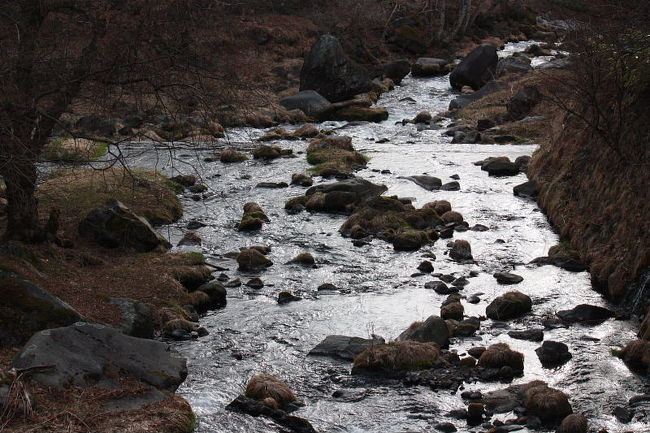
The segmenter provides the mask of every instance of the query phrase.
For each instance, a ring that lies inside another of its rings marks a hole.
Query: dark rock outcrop
[[[331,102],[338,102],[350,99],[358,94],[371,90],[371,82],[367,71],[347,57],[338,39],[331,35],[323,35],[315,43],[305,58],[300,77],[300,90],[314,90]]]
[[[448,61],[443,59],[435,58],[424,58],[418,58],[411,68],[411,72],[414,77],[428,77],[433,76],[444,75],[449,72]]]
[[[352,360],[360,353],[365,350],[374,345],[385,344],[385,340],[380,337],[376,337],[369,339],[339,335],[329,335],[310,351],[309,355],[329,356],[331,357]]]
[[[484,97],[496,92],[503,90],[504,86],[499,82],[495,81],[491,81],[486,84],[479,90],[475,92],[470,94],[462,95],[452,100],[449,105],[449,110],[458,109],[464,108],[470,104]]]
[[[127,374],[155,387],[174,392],[187,376],[186,360],[162,342],[128,336],[113,328],[96,324],[78,323],[71,326],[41,331],[33,336],[13,364],[13,368],[22,369],[38,366],[53,366],[53,368],[34,374],[32,379],[44,385],[56,387],[97,385],[110,387],[116,385],[119,374]]]
[[[450,82],[453,88],[460,90],[465,85],[472,87],[474,90],[478,90],[482,87],[495,76],[498,59],[495,46],[487,44],[483,44],[472,51],[459,65],[455,67],[450,76]]]
[[[303,90],[296,94],[282,99],[280,101],[280,105],[289,110],[298,109],[302,111],[307,115],[316,119],[323,119],[332,109],[332,105],[327,99],[317,92],[313,90]]]
[[[437,316],[430,316],[423,322],[415,322],[397,337],[397,341],[404,341],[409,340],[427,343],[432,342],[437,344],[441,347],[448,347],[450,335],[449,329],[444,319]]]
[[[486,316],[494,320],[506,320],[519,317],[531,311],[532,307],[532,301],[530,297],[522,293],[515,291],[504,294],[496,298],[490,303],[486,309]]]
[[[154,230],[146,219],[135,214],[127,207],[116,199],[110,199],[106,203],[90,212],[79,225],[80,236],[92,238],[100,245],[107,248],[115,248],[120,247],[133,248],[138,251],[145,252],[160,248],[166,249],[171,248],[171,244]]]
[[[614,312],[603,307],[586,304],[580,304],[572,309],[559,311],[555,314],[566,323],[576,323],[597,324],[615,316]]]
[[[411,64],[406,60],[399,60],[386,64],[383,69],[383,77],[392,79],[396,85],[399,85],[405,76],[406,77],[411,71]]]
[[[120,328],[124,334],[134,337],[150,339],[154,337],[154,323],[151,308],[141,302],[136,301],[132,299],[122,298],[111,298],[110,303],[117,305],[120,310],[122,319]]]
[[[548,368],[553,368],[564,364],[569,361],[572,357],[571,353],[570,353],[566,344],[549,340],[544,342],[540,348],[534,349],[543,367]]]
[[[509,102],[507,107],[508,111],[508,117],[513,120],[519,120],[524,119],[541,100],[541,95],[536,86],[527,86],[522,89],[516,94],[512,98]]]

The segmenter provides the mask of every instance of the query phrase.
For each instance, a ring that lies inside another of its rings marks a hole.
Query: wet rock
[[[434,268],[432,263],[428,260],[424,260],[418,265],[417,269],[422,272],[426,273],[430,273],[434,272]]]
[[[522,340],[541,342],[544,338],[544,334],[543,329],[532,329],[528,330],[514,331],[509,331],[508,334],[511,338]]]
[[[333,392],[331,396],[339,401],[351,403],[360,401],[364,399],[368,396],[368,390],[356,390],[340,389]]]
[[[139,338],[152,339],[154,335],[153,317],[151,309],[143,303],[132,299],[122,298],[111,298],[109,302],[119,307],[121,315],[121,319],[120,328],[124,334]]]
[[[371,339],[366,339],[358,337],[353,337],[338,335],[329,335],[308,353],[310,355],[329,356],[331,357],[352,360],[361,352],[375,345],[381,344],[385,344],[385,340],[380,337],[374,337]]]
[[[456,327],[453,332],[454,336],[459,337],[469,337],[474,335],[480,328],[480,321],[475,318],[469,318],[460,322]]]
[[[347,57],[338,39],[331,35],[323,35],[315,43],[305,58],[300,76],[300,90],[314,90],[330,101],[337,102],[353,98],[355,95],[369,91],[371,87],[369,75],[365,70]]]
[[[388,189],[383,185],[376,185],[364,179],[358,178],[354,178],[334,183],[314,186],[308,189],[306,193],[310,200],[306,203],[307,210],[329,212],[344,212],[348,211],[348,206],[359,203],[367,198],[379,196]]]
[[[315,265],[315,260],[312,254],[310,253],[305,252],[299,254],[293,259],[288,263],[302,264],[301,265],[311,266]]]
[[[427,203],[422,207],[425,208],[431,208],[435,210],[437,214],[442,216],[443,215],[447,212],[452,211],[452,207],[450,203],[448,201],[444,200],[438,200],[433,202]]]
[[[350,106],[337,110],[332,115],[333,120],[347,121],[351,122],[356,121],[381,122],[387,120],[389,116],[387,109],[379,107]]]
[[[305,187],[309,187],[313,185],[313,178],[310,176],[301,173],[297,173],[292,175],[291,182],[292,185],[297,185]]]
[[[508,117],[513,120],[521,120],[528,116],[531,111],[541,100],[541,95],[536,86],[526,86],[517,93],[509,102],[507,107],[508,111]]]
[[[289,185],[285,182],[261,182],[256,185],[256,188],[277,189],[283,188],[287,188]]]
[[[459,289],[456,287],[448,287],[444,282],[440,281],[432,281],[425,283],[425,289],[433,289],[437,293],[443,295],[447,295],[451,294],[458,293]]]
[[[419,175],[409,176],[404,178],[415,183],[425,189],[431,191],[440,189],[442,182],[439,178],[431,176]]]
[[[40,287],[14,273],[0,270],[0,286],[3,294],[0,300],[0,347],[14,347],[22,344],[36,332],[46,329],[70,325],[76,322],[84,320],[82,316],[69,305]]]
[[[180,175],[172,177],[171,180],[187,188],[194,186],[197,182],[197,178],[195,175],[189,174],[185,174],[187,175]]]
[[[79,224],[79,234],[83,237],[92,238],[100,245],[107,248],[127,247],[142,252],[147,252],[156,249],[166,249],[171,248],[171,244],[154,230],[147,220],[135,214],[127,207],[116,199],[110,199],[103,205],[98,207],[89,213]]]
[[[613,415],[615,416],[618,421],[624,424],[631,422],[634,416],[634,412],[626,407],[618,406],[613,410]]]
[[[460,189],[460,184],[456,181],[452,181],[444,184],[439,188],[443,191],[459,191]]]
[[[588,428],[588,420],[584,415],[580,414],[571,414],[564,418],[558,429],[557,428],[556,433],[587,433],[589,429]]]
[[[419,249],[425,244],[431,241],[429,239],[421,235],[422,232],[403,232],[395,235],[391,240],[392,245],[396,251],[414,251]]]
[[[531,44],[525,51],[525,53],[534,56],[551,56],[552,54],[550,50],[549,49],[540,47],[540,45],[536,44]]]
[[[427,123],[431,122],[432,118],[431,112],[427,111],[420,111],[413,120],[413,122],[417,124],[420,123]]]
[[[120,371],[156,387],[173,392],[183,381],[187,375],[186,360],[162,342],[128,336],[113,328],[96,324],[78,323],[70,326],[41,331],[32,336],[19,356],[12,365],[15,369],[54,365],[54,368],[32,375],[31,378],[42,385],[60,388],[72,385],[79,386],[90,386],[97,385],[111,387],[117,385]]]
[[[451,86],[455,89],[460,90],[464,85],[468,85],[477,91],[495,76],[498,59],[495,46],[484,44],[475,49],[457,65],[451,73],[450,78]]]
[[[264,283],[263,282],[259,277],[255,277],[246,282],[246,286],[251,288],[254,289],[260,289],[264,287]]]
[[[211,309],[222,308],[226,306],[227,302],[227,291],[223,284],[217,281],[210,281],[198,287],[197,291],[198,290],[208,295],[209,301],[207,308],[211,310]]]
[[[278,298],[277,300],[278,304],[284,304],[301,300],[302,298],[298,296],[294,295],[290,292],[286,291],[283,291],[278,294]]]
[[[497,158],[493,160],[486,163],[482,166],[482,170],[487,171],[490,176],[512,176],[516,175],[520,173],[519,167],[513,162],[512,162],[507,158]]]
[[[207,225],[197,220],[192,220],[187,224],[186,228],[189,230],[196,230],[207,226]]]
[[[453,244],[449,253],[449,255],[454,261],[461,262],[474,260],[471,251],[471,247],[468,241],[464,240],[456,240]]]
[[[424,57],[422,58],[418,58],[411,68],[411,74],[415,77],[428,77],[433,76],[444,75],[449,72],[448,61],[443,59],[435,58],[428,58]]]
[[[317,289],[317,291],[337,291],[338,289],[334,284],[328,283],[324,283],[320,285],[319,285]]]
[[[572,357],[566,344],[549,340],[544,342],[541,347],[537,348],[535,351],[541,363],[544,368],[552,368],[560,366],[569,361]]]
[[[202,193],[207,191],[208,189],[209,188],[205,185],[201,184],[195,184],[197,185],[193,185],[188,188],[188,191],[192,193]]]
[[[324,119],[332,109],[332,105],[327,99],[317,92],[313,90],[304,90],[294,95],[281,99],[279,103],[285,108],[289,110],[299,109],[309,116],[315,119]]]
[[[386,78],[390,78],[397,85],[401,84],[403,78],[407,76],[411,71],[411,67],[410,63],[406,60],[399,60],[386,64],[383,69],[383,76]]]
[[[503,367],[509,367],[516,372],[522,372],[524,369],[524,355],[519,352],[511,350],[507,344],[501,343],[497,343],[487,348],[479,357],[478,366],[486,368],[499,369]]]
[[[515,159],[515,164],[519,167],[520,171],[521,172],[526,173],[529,165],[532,160],[532,157],[527,155],[522,155],[524,156],[520,156]]]
[[[476,224],[470,228],[473,231],[482,232],[489,231],[489,229],[487,226],[480,224]]]
[[[276,146],[271,146],[263,145],[255,148],[252,152],[254,159],[258,159],[267,160],[267,161],[279,158],[282,156],[282,149]]]
[[[468,350],[468,354],[473,357],[477,359],[479,359],[482,354],[487,350],[485,347],[473,347]]]
[[[374,372],[388,374],[394,374],[399,372],[423,370],[434,367],[442,362],[440,350],[436,344],[419,342],[410,340],[392,342],[382,345],[375,345],[365,350],[355,357],[352,370],[352,374],[356,374],[370,372]]]
[[[451,283],[452,285],[453,286],[461,288],[466,286],[469,284],[469,280],[465,277],[461,277],[457,278]]]
[[[615,313],[614,312],[603,307],[586,304],[580,304],[572,309],[559,311],[556,314],[564,323],[574,323],[597,324],[602,322],[610,318],[614,317]]]
[[[236,259],[240,270],[245,271],[250,271],[260,269],[264,269],[272,265],[272,261],[267,258],[261,253],[257,250],[252,248],[243,250],[239,253]]]
[[[508,285],[518,284],[523,281],[523,277],[518,275],[506,272],[498,272],[493,275],[499,284]]]
[[[434,425],[435,429],[441,432],[446,433],[453,433],[457,431],[457,429],[454,424],[449,422],[444,422],[446,423],[441,423]]]
[[[494,80],[489,82],[485,85],[479,90],[471,94],[464,94],[452,100],[449,105],[449,110],[461,109],[466,107],[472,103],[489,95],[496,92],[500,91],[504,89],[504,84]]]
[[[471,131],[456,131],[453,136],[452,144],[456,144],[460,143],[471,144],[480,143],[482,139],[481,134],[477,131],[469,130]]]
[[[285,411],[275,407],[271,401],[267,399],[266,403],[241,395],[226,406],[227,410],[240,413],[244,413],[254,417],[263,416],[271,419],[279,425],[283,427],[287,430],[294,433],[316,433],[316,431],[310,423],[305,419],[290,415]]]
[[[513,187],[513,192],[515,196],[535,199],[539,193],[539,188],[536,181],[530,180],[522,184]]]
[[[522,316],[532,310],[532,301],[530,297],[518,291],[512,291],[498,297],[490,303],[486,309],[486,314],[488,318],[495,320],[506,320]]]
[[[484,405],[481,403],[475,402],[469,404],[467,408],[467,419],[470,424],[476,425],[481,423],[483,419],[485,413],[484,409]]]
[[[463,222],[464,221],[463,216],[459,212],[453,211],[444,212],[441,216],[442,221],[446,223],[452,223],[459,224]]]
[[[196,323],[188,320],[178,318],[178,319],[169,320],[164,325],[162,329],[162,335],[166,338],[179,341],[183,341],[195,339],[201,336],[208,335],[207,331]]]
[[[201,238],[197,233],[193,232],[187,232],[183,237],[180,241],[179,240],[178,246],[200,246],[202,242]]]
[[[239,278],[235,278],[235,279],[229,281],[224,284],[226,288],[234,288],[242,286],[240,285],[242,284],[240,279]]]
[[[432,342],[437,344],[441,347],[447,347],[449,343],[449,329],[444,319],[437,316],[430,316],[423,322],[415,322],[397,337],[397,341],[403,341],[410,340],[422,342]]]

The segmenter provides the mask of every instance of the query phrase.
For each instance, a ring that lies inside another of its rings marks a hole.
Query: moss
[[[198,252],[189,252],[188,254],[187,252],[188,260],[188,264],[193,265],[202,265],[206,263],[206,259],[204,255],[202,253]]]
[[[50,177],[38,190],[38,196],[42,206],[46,209],[55,208],[61,209],[62,215],[62,220],[78,221],[95,208],[103,204],[109,199],[114,198],[122,202],[137,214],[143,216],[154,224],[167,224],[177,220],[183,215],[182,206],[176,194],[178,188],[168,177],[156,172],[144,170],[129,170],[113,168],[105,170],[81,169],[69,169],[57,171],[55,175]]]
[[[59,138],[48,143],[44,148],[41,154],[41,159],[45,161],[51,161],[73,163],[78,163],[96,160],[107,153],[110,142],[103,140],[95,140],[68,138]]]

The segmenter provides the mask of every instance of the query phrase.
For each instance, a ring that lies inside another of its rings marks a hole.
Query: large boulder
[[[415,322],[397,337],[397,341],[404,341],[409,340],[423,342],[432,342],[437,344],[441,347],[448,347],[450,335],[449,329],[444,319],[437,316],[430,316],[423,322]]]
[[[8,347],[22,344],[36,332],[46,329],[70,325],[83,320],[82,316],[69,305],[40,287],[11,272],[0,270],[0,287],[2,287],[2,295],[0,299],[0,347]]]
[[[523,74],[527,73],[532,70],[531,62],[528,58],[521,56],[516,57],[514,56],[508,56],[510,57],[503,58],[498,61],[497,70],[496,72],[498,77],[501,77],[507,74],[512,73],[519,74]]]
[[[318,185],[310,188],[306,191],[306,195],[309,199],[306,204],[307,209],[311,211],[336,212],[345,212],[349,205],[357,204],[366,199],[378,196],[388,189],[383,185],[376,185],[364,179],[358,178],[353,178],[338,182]]]
[[[356,95],[370,90],[372,86],[368,72],[346,56],[338,39],[331,35],[323,35],[315,43],[305,58],[300,77],[300,90],[314,90],[331,102],[338,102],[350,99]]]
[[[128,336],[116,329],[103,325],[82,323],[70,326],[40,331],[31,338],[12,366],[17,369],[23,369],[40,366],[53,366],[46,370],[32,375],[32,379],[43,385],[61,388],[69,386],[92,386],[96,385],[110,387],[117,385],[120,375],[125,374],[161,389],[174,392],[187,376],[186,359],[161,342]]]
[[[385,340],[380,337],[375,337],[368,339],[357,337],[352,337],[340,335],[329,335],[309,352],[309,355],[316,355],[353,360],[355,356],[374,345],[385,344]]]
[[[527,86],[522,89],[512,97],[507,106],[509,118],[513,120],[521,120],[528,116],[531,111],[541,100],[541,95],[536,86]]]
[[[126,298],[112,298],[108,301],[112,304],[117,305],[120,310],[121,316],[121,324],[120,329],[127,335],[140,338],[146,338],[150,339],[154,337],[154,323],[151,309],[145,304],[135,300]]]
[[[393,62],[386,64],[383,69],[383,77],[391,79],[397,86],[402,82],[403,78],[407,76],[411,71],[411,64],[406,60],[398,60]]]
[[[293,95],[280,100],[280,105],[289,110],[298,109],[302,111],[307,115],[314,118],[319,119],[323,118],[332,108],[330,101],[329,101],[317,92],[313,90],[305,90]]]
[[[575,323],[596,324],[601,323],[615,315],[613,311],[603,307],[586,304],[580,304],[572,309],[559,311],[555,314],[566,323]]]
[[[160,248],[165,249],[171,248],[171,244],[164,238],[156,232],[146,219],[137,215],[119,201],[115,199],[110,199],[103,205],[98,207],[90,212],[79,225],[79,234],[84,237],[92,238],[99,244],[107,248],[115,248],[119,247],[132,248],[141,252],[145,252]]]
[[[455,67],[450,76],[450,82],[453,88],[459,90],[466,85],[471,87],[475,90],[478,90],[495,77],[498,60],[497,51],[494,46],[487,44],[483,44],[472,51],[459,65]]]

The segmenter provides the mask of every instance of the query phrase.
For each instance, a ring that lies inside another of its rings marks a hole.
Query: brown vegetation
[[[245,392],[246,397],[260,401],[266,405],[272,407],[283,407],[296,401],[296,397],[290,387],[284,382],[270,375],[260,374],[251,378],[247,385]]]
[[[365,350],[356,356],[354,360],[354,369],[362,371],[362,370],[391,372],[420,370],[432,368],[441,363],[439,346],[433,343],[424,343],[409,340],[392,342],[387,344],[374,346]]]
[[[506,366],[510,367],[516,371],[523,371],[524,367],[524,356],[522,353],[511,350],[507,344],[503,343],[497,343],[487,348],[481,355],[478,362],[478,367],[499,368]]]

